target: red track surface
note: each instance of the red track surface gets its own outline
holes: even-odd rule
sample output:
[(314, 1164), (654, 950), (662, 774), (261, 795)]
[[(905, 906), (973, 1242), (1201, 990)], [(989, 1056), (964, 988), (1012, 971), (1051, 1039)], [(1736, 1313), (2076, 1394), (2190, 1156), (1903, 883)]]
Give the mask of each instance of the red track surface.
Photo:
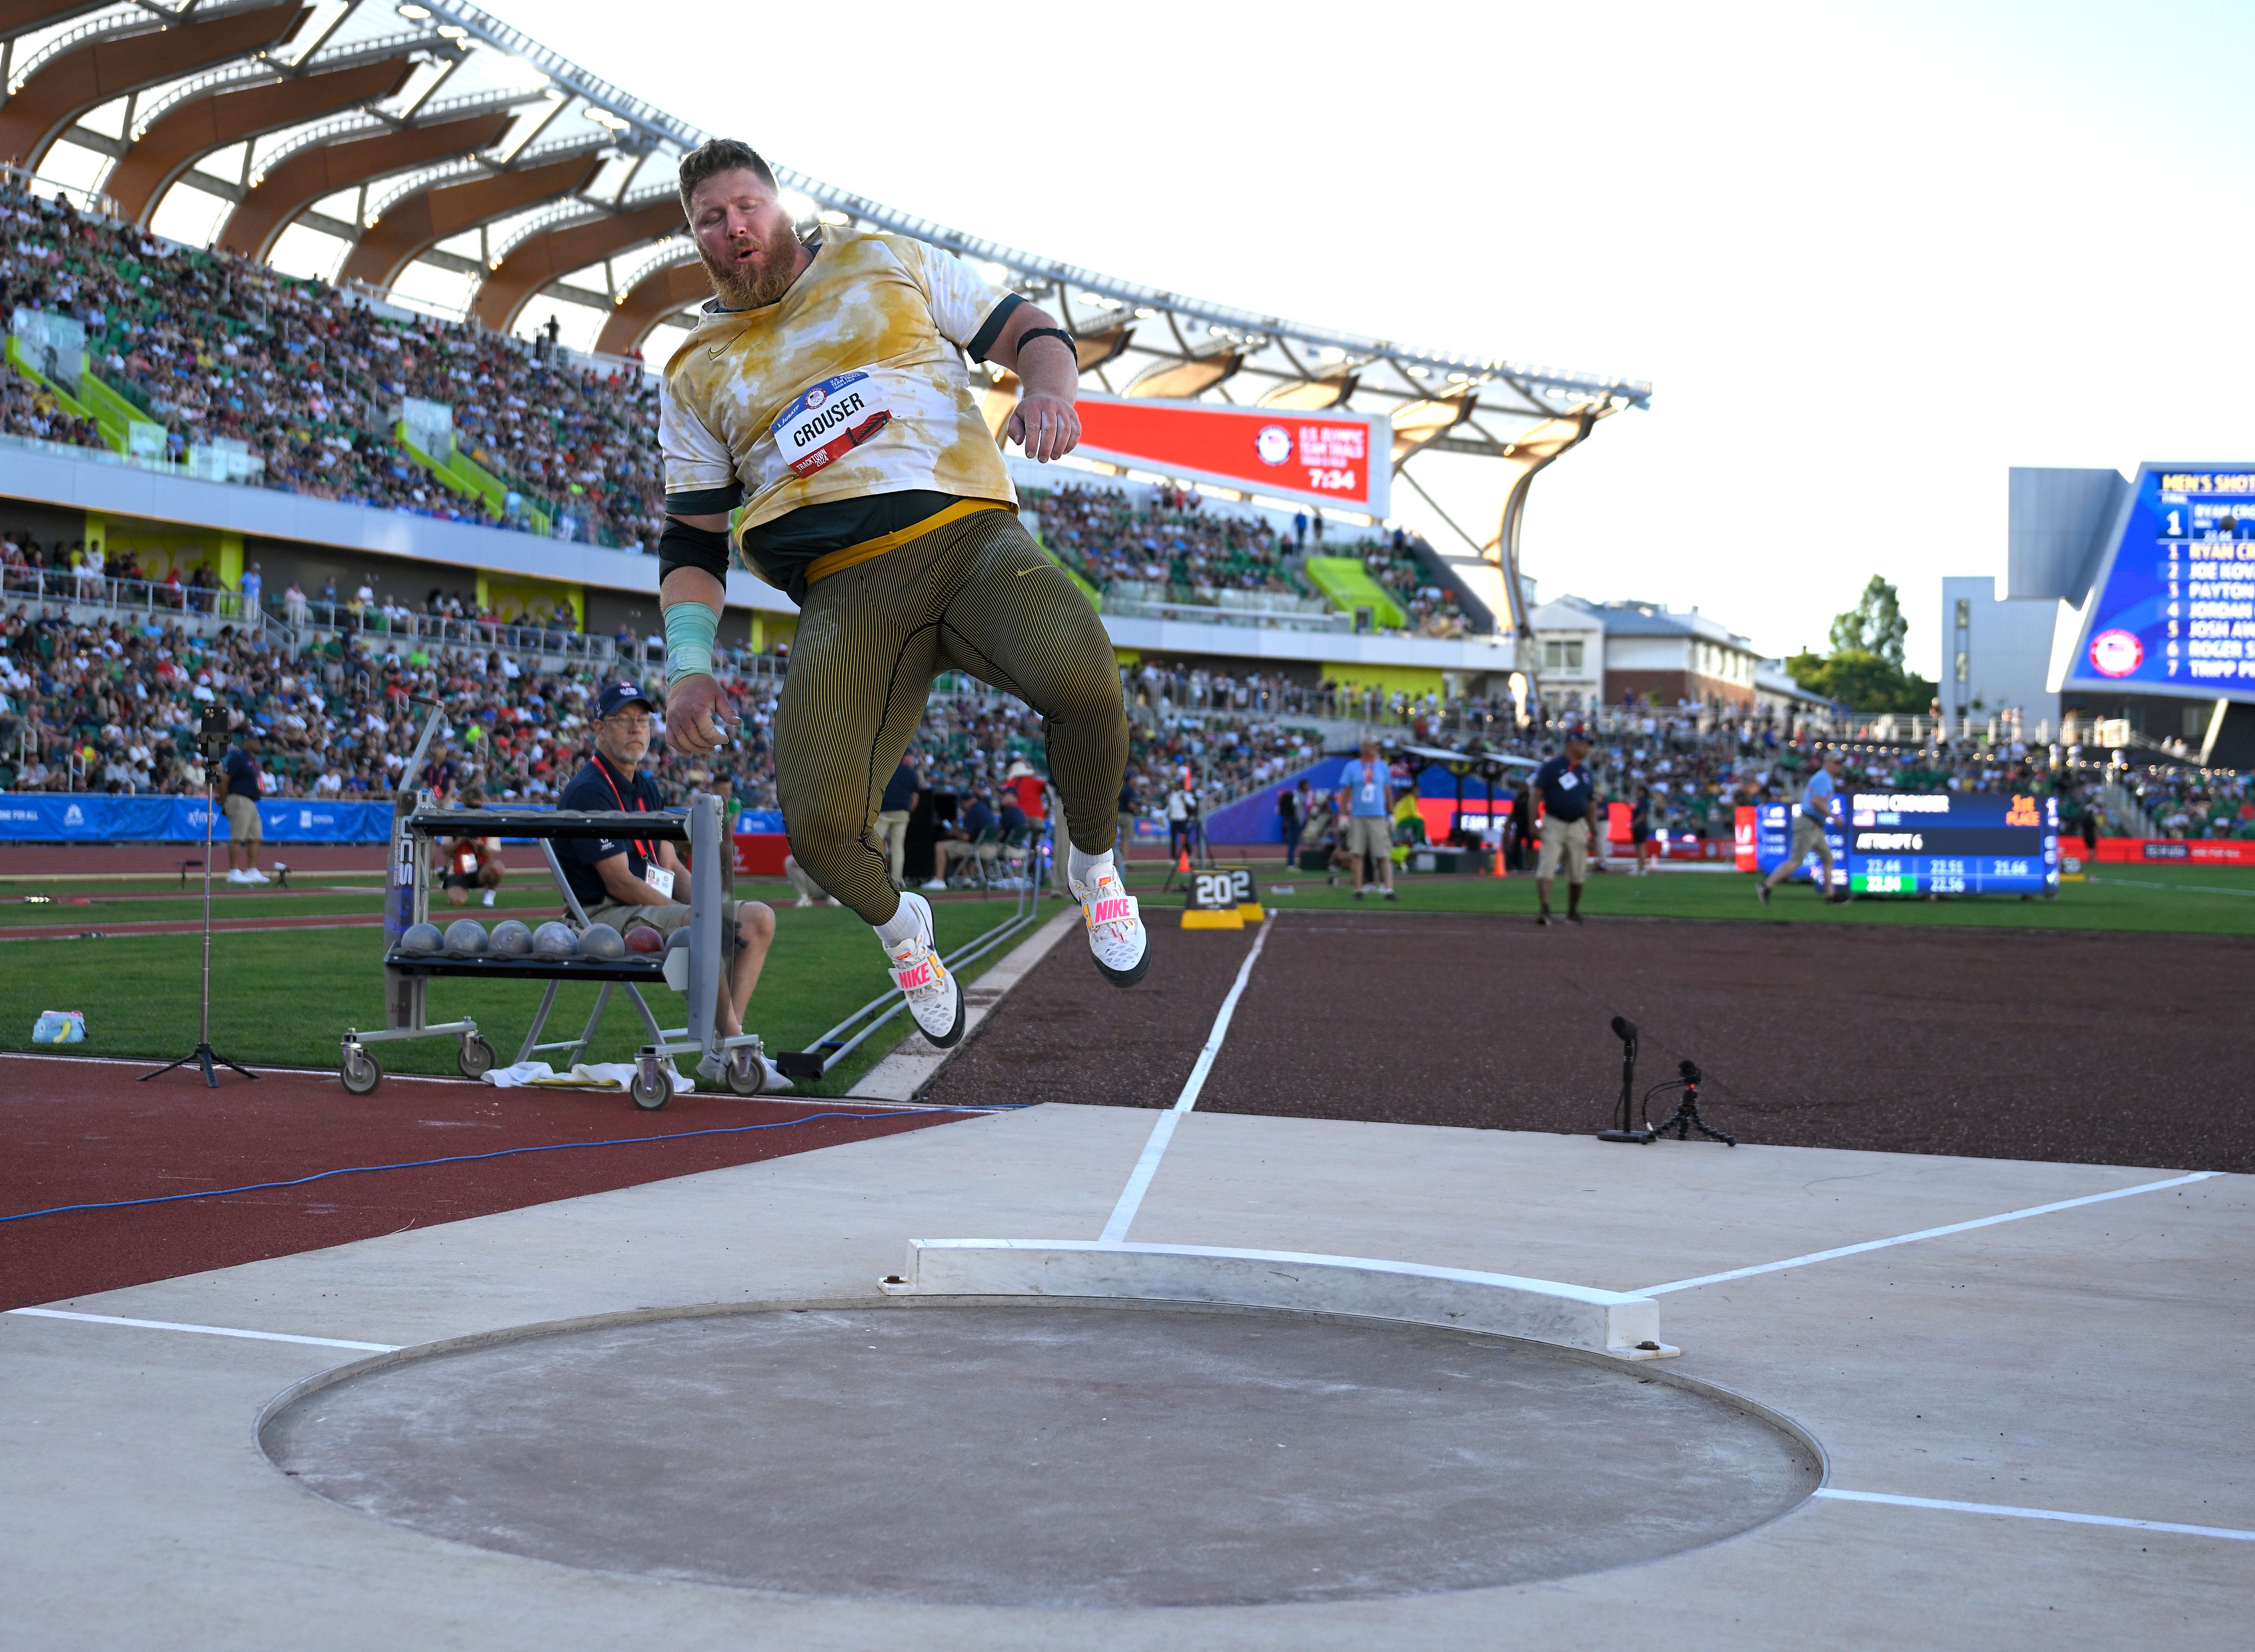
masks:
[[(186, 1069), (144, 1085), (139, 1065), (0, 1054), (0, 1217), (60, 1206), (159, 1196), (279, 1181), (348, 1166), (386, 1164), (561, 1142), (618, 1141), (867, 1110), (845, 1102), (745, 1100), (693, 1093), (678, 1097), (658, 1114), (640, 1113), (619, 1093), (504, 1091), (467, 1082), (389, 1080), (370, 1097), (351, 1097), (331, 1074), (269, 1071), (255, 1084), (227, 1073), (215, 1091)], [(334, 1177), (295, 1187), (119, 1210), (84, 1211), (0, 1224), (0, 1308), (32, 1304), (925, 1127), (961, 1114), (889, 1114), (683, 1140), (525, 1154), (480, 1162)]]

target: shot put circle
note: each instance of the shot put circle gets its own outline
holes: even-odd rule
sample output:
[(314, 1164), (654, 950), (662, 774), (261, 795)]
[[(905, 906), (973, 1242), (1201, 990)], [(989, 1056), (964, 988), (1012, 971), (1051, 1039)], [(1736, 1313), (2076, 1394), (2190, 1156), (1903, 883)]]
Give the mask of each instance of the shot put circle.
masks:
[(1449, 1592), (1571, 1576), (1698, 1548), (1764, 1524), (1802, 1503), (1822, 1480), (1821, 1459), (1806, 1438), (1750, 1404), (1668, 1374), (1545, 1346), (1395, 1322), (1186, 1304), (1089, 1304), (1037, 1299), (1025, 1304), (821, 1305), (642, 1316), (490, 1340), (310, 1382), (269, 1409), (260, 1440), (275, 1464), (320, 1495), (436, 1536), (568, 1565), (810, 1596), (949, 1605), (1088, 1608), (1338, 1601)]

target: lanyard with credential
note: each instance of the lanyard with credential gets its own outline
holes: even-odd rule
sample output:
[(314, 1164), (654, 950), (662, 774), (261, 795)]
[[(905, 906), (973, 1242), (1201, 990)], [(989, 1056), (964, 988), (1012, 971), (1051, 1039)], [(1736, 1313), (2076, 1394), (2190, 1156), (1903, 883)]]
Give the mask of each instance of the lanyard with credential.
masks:
[[(610, 772), (607, 761), (598, 754), (596, 760), (599, 771), (602, 773), (611, 790), (622, 812), (629, 812), (622, 797)], [(653, 846), (639, 839), (634, 839), (629, 840), (636, 850), (643, 855), (646, 864), (655, 862)], [(638, 793), (634, 812), (646, 812), (647, 808), (645, 800)]]

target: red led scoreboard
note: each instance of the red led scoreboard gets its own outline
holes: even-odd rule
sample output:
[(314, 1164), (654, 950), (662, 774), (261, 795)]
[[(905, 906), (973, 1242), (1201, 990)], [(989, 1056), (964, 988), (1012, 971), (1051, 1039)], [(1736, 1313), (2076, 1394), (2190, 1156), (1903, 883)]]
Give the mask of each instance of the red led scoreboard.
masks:
[(1076, 398), (1084, 433), (1076, 454), (1235, 489), (1340, 508), (1381, 519), (1388, 514), (1391, 428), (1384, 416), (1339, 411), (1312, 413), (1158, 399), (1125, 398), (1085, 394)]

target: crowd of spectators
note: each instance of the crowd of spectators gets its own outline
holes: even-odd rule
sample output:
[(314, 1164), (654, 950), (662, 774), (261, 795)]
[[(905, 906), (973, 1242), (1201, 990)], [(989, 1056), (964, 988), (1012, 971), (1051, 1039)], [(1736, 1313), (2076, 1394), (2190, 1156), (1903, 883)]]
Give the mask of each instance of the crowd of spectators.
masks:
[(1321, 517), (1296, 517), (1292, 534), (1282, 533), (1262, 515), (1243, 513), (1209, 503), (1193, 489), (1156, 488), (1146, 505), (1119, 489), (1074, 483), (1027, 494), (1045, 546), (1092, 585), (1110, 595), (1206, 606), (1246, 606), (1246, 593), (1268, 597), (1282, 607), (1324, 606), (1320, 594), (1298, 568), (1303, 553), (1357, 557), (1408, 615), (1412, 629), (1429, 635), (1462, 635), (1468, 623), (1451, 593), (1433, 580), (1403, 531), (1324, 545)]
[[(389, 314), (322, 281), (286, 277), (249, 261), (163, 241), (143, 230), (0, 182), (0, 214), (11, 221), (0, 263), (0, 315), (21, 308), (74, 318), (87, 328), (86, 368), (163, 430), (169, 456), (239, 442), (266, 487), (451, 519), (503, 521), (629, 548), (655, 547), (663, 523), (654, 383), (643, 374), (570, 365), (561, 353), (464, 324)], [(459, 446), (509, 490), (496, 510), (483, 497), (449, 488), (411, 460), (393, 439), (394, 425), (409, 397), (451, 405)], [(0, 399), (0, 430), (92, 446), (86, 421), (67, 416), (11, 373), (10, 392)]]
[[(491, 801), (549, 801), (586, 756), (592, 698), (615, 671), (653, 672), (649, 661), (544, 670), (538, 654), (355, 632), (291, 650), (277, 633), (223, 624), (214, 636), (145, 615), (74, 624), (58, 607), (0, 609), (0, 790), (185, 793), (199, 789), (193, 737), (204, 704), (222, 705), (233, 726), (255, 736), (273, 796), (365, 798), (390, 795), (422, 729), (416, 701), (445, 708), (429, 781), (445, 790), (474, 782)], [(2009, 742), (1939, 742), (1919, 747), (1850, 746), (1846, 786), (2056, 794), (2070, 834), (2090, 816), (2106, 834), (2134, 833), (2139, 823), (2110, 815), (2109, 791), (2126, 787), (2164, 835), (2255, 838), (2255, 802), (2244, 774), (2181, 766), (2107, 768), (2105, 752)], [(1728, 840), (1737, 805), (1795, 797), (1824, 738), (1769, 716), (1612, 707), (1585, 720), (1596, 739), (1590, 766), (1608, 797), (1646, 796), (1656, 832)], [(1203, 812), (1317, 762), (1324, 742), (1277, 680), (1125, 672), (1131, 735), (1126, 801), (1149, 814), (1188, 778)], [(942, 680), (916, 738), (931, 789), (989, 796), (1016, 761), (1047, 769), (1041, 722), (1025, 705), (960, 678)], [(669, 802), (724, 777), (744, 808), (776, 807), (770, 742), (786, 660), (722, 653), (745, 739), (716, 760), (686, 760), (655, 744), (650, 764)], [(1509, 705), (1470, 700), (1409, 706), (1394, 737), (1540, 759), (1556, 748), (1560, 719), (1520, 726)], [(443, 610), (456, 599), (435, 589), (427, 605)]]
[(2255, 794), (2244, 772), (2157, 766), (2140, 771), (2128, 786), (2161, 834), (2171, 837), (2255, 839)]

